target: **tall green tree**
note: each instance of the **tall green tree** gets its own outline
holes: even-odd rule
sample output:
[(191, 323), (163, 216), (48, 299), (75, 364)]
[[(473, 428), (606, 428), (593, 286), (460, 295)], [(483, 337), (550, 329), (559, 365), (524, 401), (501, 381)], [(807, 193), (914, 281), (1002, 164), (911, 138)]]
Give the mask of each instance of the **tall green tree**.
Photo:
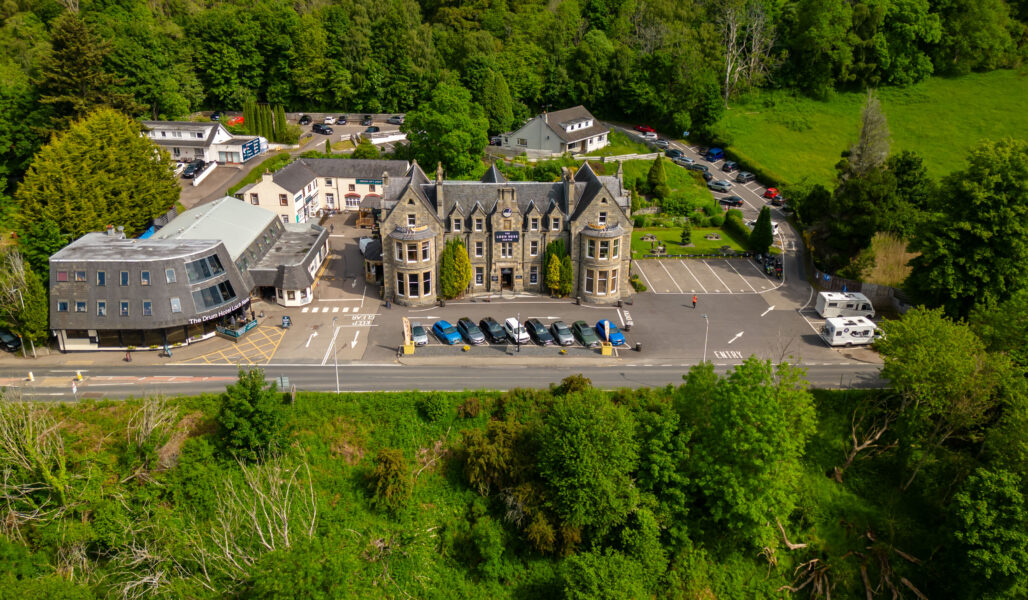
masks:
[(910, 250), (921, 253), (911, 261), (913, 269), (907, 283), (919, 300), (931, 306), (943, 306), (951, 316), (967, 316), (976, 305), (994, 306), (1027, 285), (1025, 274), (1028, 270), (1028, 176), (1028, 140), (1006, 139), (999, 141), (984, 141), (971, 148), (968, 159), (968, 167), (947, 177), (941, 186), (947, 193), (937, 195), (931, 207), (931, 216), (915, 235)]
[(53, 106), (55, 120), (59, 122), (69, 117), (77, 120), (98, 107), (112, 107), (130, 114), (138, 114), (143, 108), (129, 94), (121, 91), (124, 81), (105, 70), (104, 61), (110, 51), (110, 43), (96, 36), (88, 25), (76, 11), (65, 11), (51, 24), (52, 52), (42, 65), (38, 85), (41, 103)]
[(667, 182), (667, 178), (663, 156), (659, 154), (654, 160), (647, 174), (647, 188), (651, 194), (657, 198), (662, 199), (670, 197), (671, 192)]
[(774, 242), (770, 211), (769, 207), (765, 206), (761, 209), (749, 239), (750, 249), (755, 252), (761, 254), (766, 254)]
[(490, 70), (482, 88), (476, 96), (480, 101), (489, 124), (488, 130), (490, 134), (498, 134), (508, 131), (514, 121), (513, 108), (513, 102), (509, 88), (503, 74)]
[(488, 122), (480, 105), (472, 101), (470, 93), (458, 84), (440, 83), (433, 92), (430, 100), (408, 114), (400, 130), (407, 134), (412, 155), (423, 165), (435, 165), (440, 162), (447, 174), (453, 178), (472, 173), (479, 166), (487, 141)]
[(266, 383), (263, 369), (255, 368), (247, 371), (240, 368), (237, 382), (228, 386), (225, 392), (221, 395), (217, 421), (221, 429), (221, 437), (224, 448), (233, 457), (253, 461), (258, 459), (266, 452), (275, 451), (281, 439), (284, 419), (282, 401), (275, 382)]
[(466, 248), (460, 238), (454, 238), (447, 241), (440, 258), (439, 290), (443, 298), (448, 299), (455, 298), (463, 294), (471, 281), (472, 269)]
[[(17, 223), (21, 232), (31, 232), (37, 222), (45, 219), (57, 224), (63, 237), (76, 238), (87, 232), (103, 230), (107, 224), (124, 226), (127, 234), (132, 235), (142, 232), (154, 218), (168, 211), (178, 199), (180, 189), (167, 154), (141, 133), (141, 125), (110, 108), (103, 108), (74, 123), (68, 131), (57, 134), (37, 155), (15, 196), (18, 208)], [(51, 232), (42, 236), (49, 240), (54, 239)]]
[(573, 264), (569, 255), (566, 254), (560, 258), (560, 285), (558, 291), (560, 296), (564, 297), (569, 296), (572, 292), (574, 279)]
[(19, 251), (13, 248), (5, 248), (0, 255), (0, 319), (26, 342), (44, 342), (48, 336), (48, 298), (42, 281), (31, 269)]
[(44, 218), (32, 222), (19, 239), (19, 247), (30, 268), (48, 280), (49, 257), (68, 244), (69, 240), (62, 232), (57, 223), (53, 219)]

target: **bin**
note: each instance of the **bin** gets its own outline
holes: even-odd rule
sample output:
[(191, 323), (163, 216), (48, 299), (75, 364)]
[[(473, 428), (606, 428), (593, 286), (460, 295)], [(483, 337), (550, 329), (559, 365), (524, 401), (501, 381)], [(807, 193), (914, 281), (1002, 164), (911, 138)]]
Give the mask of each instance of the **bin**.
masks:
[(637, 352), (641, 352), (641, 343), (636, 343), (635, 348), (635, 349)]

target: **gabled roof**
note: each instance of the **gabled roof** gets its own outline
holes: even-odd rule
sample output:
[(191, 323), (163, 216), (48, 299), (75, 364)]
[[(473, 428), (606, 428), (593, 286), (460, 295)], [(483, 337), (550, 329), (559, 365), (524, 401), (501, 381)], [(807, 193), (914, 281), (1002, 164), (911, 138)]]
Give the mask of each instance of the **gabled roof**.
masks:
[[(544, 114), (540, 116), (552, 131), (566, 143), (575, 142), (608, 132), (610, 128), (603, 125), (583, 106), (579, 105), (574, 107)], [(593, 126), (573, 131), (566, 131), (564, 126), (582, 121), (593, 120)]]
[(290, 193), (295, 193), (301, 190), (315, 179), (317, 175), (303, 160), (289, 164), (272, 174), (272, 181)]
[(209, 203), (185, 211), (155, 233), (151, 239), (202, 240), (222, 240), (232, 260), (236, 260), (270, 224), (278, 219), (276, 213), (252, 204), (227, 196)]
[(189, 122), (167, 121), (141, 121), (146, 130), (176, 130), (198, 132), (208, 130), (204, 138), (187, 138), (147, 137), (156, 143), (186, 147), (207, 147), (211, 145), (216, 134), (224, 125), (214, 122)]
[(504, 183), (508, 181), (498, 169), (494, 163), (489, 168), (482, 177), (480, 181), (484, 183)]
[(405, 160), (353, 159), (332, 159), (304, 158), (297, 161), (305, 164), (319, 177), (333, 177), (337, 178), (381, 180), (384, 172), (388, 173), (389, 177), (403, 177), (408, 173), (410, 164)]

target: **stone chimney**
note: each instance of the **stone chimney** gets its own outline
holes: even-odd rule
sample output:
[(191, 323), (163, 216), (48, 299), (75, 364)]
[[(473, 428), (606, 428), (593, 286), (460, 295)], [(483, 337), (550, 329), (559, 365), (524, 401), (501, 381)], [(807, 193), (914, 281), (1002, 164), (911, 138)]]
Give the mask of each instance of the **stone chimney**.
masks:
[(564, 198), (568, 213), (568, 219), (574, 214), (576, 206), (576, 202), (573, 178), (570, 171), (567, 167), (562, 167), (562, 178)]
[(266, 183), (272, 181), (273, 177), (272, 171), (271, 173), (270, 170), (266, 170), (261, 176), (262, 180), (262, 183)]
[(443, 188), (443, 169), (440, 161), (437, 166), (435, 186), (436, 188), (436, 216), (441, 222), (445, 222), (445, 204)]
[(388, 188), (389, 182), (389, 175), (388, 171), (383, 171), (382, 176), (382, 192), (384, 196)]

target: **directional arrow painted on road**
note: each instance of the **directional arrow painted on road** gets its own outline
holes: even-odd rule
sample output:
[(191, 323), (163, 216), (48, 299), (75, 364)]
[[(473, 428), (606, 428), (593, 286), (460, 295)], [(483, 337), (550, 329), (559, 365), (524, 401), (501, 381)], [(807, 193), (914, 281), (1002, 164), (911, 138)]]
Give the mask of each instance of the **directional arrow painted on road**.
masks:
[(775, 306), (771, 306), (763, 312), (760, 316), (762, 317), (766, 315), (769, 312), (773, 310), (774, 310)]
[(357, 284), (357, 278), (354, 278), (351, 287), (355, 288)]
[(310, 344), (314, 337), (317, 337), (318, 333), (315, 331), (310, 335), (304, 348), (308, 348)]
[(735, 335), (732, 339), (727, 342), (729, 344), (733, 343), (736, 340), (742, 336), (744, 332), (741, 331)]
[(357, 343), (360, 331), (358, 330), (355, 334), (354, 338), (351, 343), (351, 348), (355, 347)]

